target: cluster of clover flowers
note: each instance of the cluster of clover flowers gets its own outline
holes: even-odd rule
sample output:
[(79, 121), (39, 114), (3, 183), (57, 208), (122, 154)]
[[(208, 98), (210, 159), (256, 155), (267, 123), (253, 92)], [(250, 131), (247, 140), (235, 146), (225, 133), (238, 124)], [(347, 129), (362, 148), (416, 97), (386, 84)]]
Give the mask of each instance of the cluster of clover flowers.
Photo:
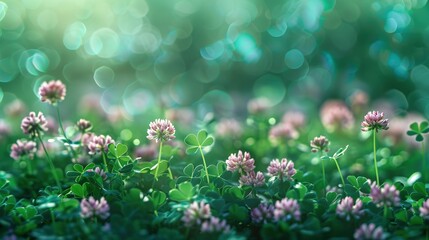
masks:
[[(30, 140), (20, 139), (12, 146), (10, 155), (13, 159), (18, 160), (24, 157), (29, 160), (33, 159), (37, 149), (37, 140), (42, 147), (48, 160), (54, 178), (61, 191), (61, 186), (52, 161), (42, 139), (43, 132), (47, 131), (47, 120), (42, 113), (31, 112), (22, 120), (21, 128), (24, 133), (30, 136)], [(376, 178), (376, 182), (371, 184), (370, 198), (379, 207), (384, 207), (386, 214), (387, 208), (399, 205), (399, 192), (394, 186), (387, 183), (380, 187), (376, 156), (376, 133), (380, 130), (388, 130), (388, 119), (384, 119), (384, 113), (376, 111), (366, 113), (362, 124), (362, 131), (373, 131), (374, 163)], [(300, 207), (298, 201), (294, 199), (284, 198), (273, 203), (264, 202), (250, 212), (253, 223), (287, 221), (301, 221)], [(191, 203), (190, 207), (185, 210), (182, 220), (187, 227), (199, 226), (202, 232), (228, 232), (231, 228), (225, 221), (211, 215), (210, 205), (202, 201)], [(81, 146), (90, 155), (103, 155), (104, 169), (97, 167), (92, 170), (106, 180), (109, 171), (105, 155), (108, 149), (108, 145), (116, 142), (110, 136), (98, 135), (89, 132), (92, 126), (89, 121), (82, 119), (75, 124), (81, 135)], [(262, 172), (255, 172), (255, 162), (248, 152), (238, 151), (238, 154), (231, 154), (226, 161), (227, 171), (238, 172), (240, 184), (255, 187), (265, 185), (265, 178)], [(58, 103), (64, 100), (66, 92), (65, 84), (58, 80), (44, 82), (39, 89), (40, 98), (42, 102), (47, 102), (57, 108), (59, 126), (66, 143), (72, 143), (67, 137), (62, 126)], [(159, 153), (155, 176), (158, 177), (158, 169), (161, 157), (163, 142), (169, 141), (175, 138), (175, 128), (169, 120), (163, 119), (157, 119), (149, 124), (148, 134), (147, 138), (159, 144)], [(82, 218), (99, 218), (104, 220), (108, 218), (110, 214), (109, 204), (103, 196), (99, 201), (91, 196), (82, 200), (80, 205)], [(282, 159), (273, 159), (267, 168), (268, 176), (282, 180), (292, 180), (296, 172), (293, 161)], [(363, 214), (362, 209), (363, 205), (360, 199), (354, 200), (350, 197), (344, 197), (337, 206), (336, 214), (343, 219), (360, 218)], [(372, 224), (362, 224), (356, 231), (354, 235), (355, 239), (383, 239), (383, 229)], [(313, 152), (328, 152), (329, 141), (325, 136), (314, 137), (310, 144)], [(429, 198), (420, 209), (420, 214), (424, 219), (429, 220)], [(74, 147), (70, 145), (66, 145), (72, 158), (77, 157)], [(323, 181), (325, 185), (325, 170), (322, 159), (322, 169)], [(344, 181), (338, 164), (334, 158), (344, 186)], [(170, 169), (168, 169), (170, 178), (173, 178)]]

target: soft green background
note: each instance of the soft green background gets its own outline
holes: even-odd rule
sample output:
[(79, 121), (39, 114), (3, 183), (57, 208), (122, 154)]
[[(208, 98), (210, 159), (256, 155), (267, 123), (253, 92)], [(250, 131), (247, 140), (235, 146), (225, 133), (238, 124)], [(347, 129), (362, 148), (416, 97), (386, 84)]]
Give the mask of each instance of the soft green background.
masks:
[(356, 1), (344, 0), (332, 1), (312, 0), (219, 0), (215, 1), (185, 0), (5, 0), (0, 2), (0, 104), (4, 106), (17, 98), (23, 99), (33, 109), (41, 107), (37, 97), (37, 89), (44, 80), (61, 79), (68, 85), (67, 100), (63, 103), (72, 113), (86, 94), (95, 95), (106, 113), (116, 106), (123, 107), (129, 116), (139, 116), (155, 108), (191, 106), (197, 109), (222, 109), (221, 114), (230, 116), (244, 112), (247, 99), (264, 96), (269, 98), (275, 106), (318, 106), (328, 98), (347, 99), (357, 88), (367, 91), (372, 100), (385, 99), (393, 103), (398, 114), (411, 110), (418, 111), (429, 117), (429, 72), (428, 63), (429, 29), (429, 8), (426, 0), (362, 0)]

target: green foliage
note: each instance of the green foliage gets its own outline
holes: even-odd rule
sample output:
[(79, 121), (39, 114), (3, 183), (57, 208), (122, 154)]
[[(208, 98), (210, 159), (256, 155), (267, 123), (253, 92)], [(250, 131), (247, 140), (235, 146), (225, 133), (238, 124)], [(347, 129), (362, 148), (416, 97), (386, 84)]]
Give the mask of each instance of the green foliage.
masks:
[(426, 121), (424, 121), (419, 124), (416, 122), (412, 123), (410, 126), (410, 130), (407, 131), (407, 135), (412, 136), (416, 135), (415, 139), (419, 142), (422, 142), (424, 139), (423, 135), (429, 133), (429, 123)]

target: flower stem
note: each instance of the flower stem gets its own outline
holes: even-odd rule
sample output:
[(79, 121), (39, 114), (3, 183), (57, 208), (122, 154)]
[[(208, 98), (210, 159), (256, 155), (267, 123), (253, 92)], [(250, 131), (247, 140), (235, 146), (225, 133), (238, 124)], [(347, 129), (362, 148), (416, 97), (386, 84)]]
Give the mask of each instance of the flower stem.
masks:
[(158, 158), (157, 167), (155, 173), (155, 179), (158, 180), (158, 172), (160, 165), (161, 158), (162, 152), (162, 141), (160, 141), (159, 155)]
[(338, 162), (336, 158), (333, 158), (333, 159), (335, 163), (340, 176), (342, 183), (344, 189), (345, 185), (345, 182), (343, 176), (341, 172), (341, 170), (339, 166)]
[(387, 221), (388, 213), (388, 209), (387, 205), (384, 205), (384, 217)]
[(376, 157), (376, 130), (373, 130), (373, 151), (374, 161), (374, 165), (376, 177), (377, 186), (381, 185), (380, 184), (378, 172), (378, 169)]
[(322, 153), (320, 153), (320, 157), (319, 158), (321, 162), (322, 168), (323, 187), (323, 191), (322, 192), (324, 197), (326, 194), (326, 177), (325, 172), (324, 159), (322, 159)]
[(106, 172), (108, 173), (109, 171), (106, 159), (106, 155), (103, 150), (102, 152), (103, 164), (104, 162)]
[(423, 140), (422, 143), (422, 156), (423, 164), (422, 162), (423, 166), (422, 165), (423, 179), (425, 183), (427, 179), (426, 176), (427, 178), (426, 167), (426, 159), (425, 148), (425, 144)]
[(27, 170), (29, 175), (33, 174), (32, 173), (32, 169), (31, 162), (30, 158), (27, 158)]
[(202, 148), (200, 145), (199, 148), (203, 162), (206, 174), (207, 182), (208, 183), (210, 183), (208, 171), (206, 161), (203, 153)]
[(61, 185), (58, 178), (55, 168), (55, 167), (50, 157), (44, 144), (40, 135), (40, 133), (38, 133), (38, 138), (42, 146), (49, 163), (52, 173), (57, 185), (58, 185), (60, 192), (62, 191)]
[(72, 156), (73, 159), (76, 155), (76, 154), (71, 144), (69, 143), (73, 142), (66, 136), (66, 133), (63, 127), (60, 112), (59, 106), (58, 103), (55, 107), (57, 112), (57, 117), (61, 132), (62, 132), (62, 134), (69, 145)]

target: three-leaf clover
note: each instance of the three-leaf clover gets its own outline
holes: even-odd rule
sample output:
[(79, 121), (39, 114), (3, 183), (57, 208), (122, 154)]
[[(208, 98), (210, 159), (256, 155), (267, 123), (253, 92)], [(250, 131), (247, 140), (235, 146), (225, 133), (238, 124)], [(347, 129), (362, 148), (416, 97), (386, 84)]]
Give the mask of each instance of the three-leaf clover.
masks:
[(214, 138), (210, 136), (208, 136), (208, 134), (206, 130), (201, 130), (196, 134), (198, 135), (193, 134), (189, 134), (185, 137), (184, 141), (188, 146), (186, 150), (187, 154), (195, 154), (198, 150), (200, 148), (207, 147), (211, 146), (214, 142)]
[(411, 136), (416, 135), (416, 141), (421, 142), (424, 140), (423, 134), (425, 134), (429, 132), (429, 123), (426, 121), (424, 121), (419, 124), (416, 122), (414, 122), (410, 125), (410, 129), (412, 130), (407, 131), (407, 135)]

